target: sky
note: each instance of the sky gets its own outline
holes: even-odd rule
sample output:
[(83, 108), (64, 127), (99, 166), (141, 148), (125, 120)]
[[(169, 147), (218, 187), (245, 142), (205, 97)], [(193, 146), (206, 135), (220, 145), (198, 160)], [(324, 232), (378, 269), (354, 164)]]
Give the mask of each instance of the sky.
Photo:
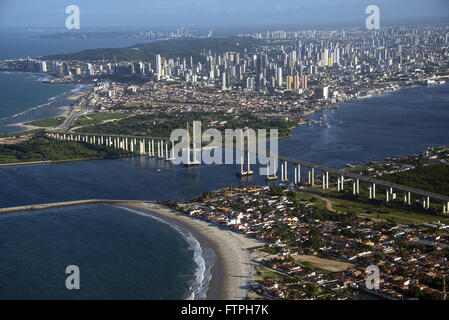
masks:
[(309, 26), (348, 25), (364, 25), (366, 17), (365, 8), (369, 5), (377, 5), (380, 10), (381, 24), (424, 22), (449, 22), (449, 0), (39, 0), (0, 0), (0, 27), (41, 27), (64, 28), (66, 19), (65, 8), (69, 5), (77, 5), (80, 9), (80, 17), (81, 27), (136, 27), (169, 26), (276, 26), (285, 25)]

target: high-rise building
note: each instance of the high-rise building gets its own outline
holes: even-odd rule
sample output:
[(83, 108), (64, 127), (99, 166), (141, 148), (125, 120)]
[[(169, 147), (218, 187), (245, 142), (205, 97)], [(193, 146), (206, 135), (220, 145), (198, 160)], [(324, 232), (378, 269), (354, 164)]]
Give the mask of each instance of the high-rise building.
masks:
[(283, 68), (279, 67), (277, 69), (276, 75), (277, 85), (278, 87), (282, 87), (283, 82), (282, 75), (282, 69)]
[(227, 77), (226, 72), (223, 72), (222, 77), (222, 90), (227, 90)]
[(291, 75), (287, 75), (286, 78), (286, 88), (287, 90), (291, 90), (293, 88), (291, 87), (292, 81), (292, 77)]
[(308, 82), (308, 78), (307, 75), (303, 75), (301, 81), (301, 88), (304, 89), (302, 90), (307, 89)]
[(300, 79), (299, 81), (299, 76), (297, 73), (294, 77), (294, 89), (297, 90), (299, 89)]
[(162, 76), (162, 60), (160, 55), (158, 53), (156, 56), (156, 74), (160, 76)]

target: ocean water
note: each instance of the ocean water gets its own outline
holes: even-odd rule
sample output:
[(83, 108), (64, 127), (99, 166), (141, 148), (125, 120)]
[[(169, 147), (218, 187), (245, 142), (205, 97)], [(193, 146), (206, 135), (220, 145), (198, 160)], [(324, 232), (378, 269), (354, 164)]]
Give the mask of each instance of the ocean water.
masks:
[[(0, 299), (175, 299), (188, 298), (191, 294), (190, 285), (196, 283), (196, 277), (191, 277), (198, 268), (191, 255), (202, 255), (194, 238), (168, 225), (142, 215), (132, 213), (122, 208), (108, 205), (88, 205), (84, 206), (49, 209), (37, 212), (25, 212), (0, 216)], [(80, 271), (80, 290), (68, 290), (65, 285), (68, 275), (65, 271), (68, 265), (77, 265)]]
[[(188, 232), (154, 219), (141, 212), (133, 212), (119, 207), (96, 205), (62, 208), (0, 216), (0, 298), (56, 298), (79, 299), (83, 298), (176, 299), (190, 298), (195, 290), (194, 298), (204, 297), (215, 255), (210, 249), (200, 245)], [(430, 145), (449, 144), (449, 84), (439, 86), (408, 88), (388, 95), (344, 104), (339, 109), (320, 112), (311, 117), (324, 125), (300, 126), (293, 131), (292, 137), (279, 141), (279, 149), (282, 154), (339, 168), (370, 159), (379, 160), (392, 155), (414, 153)], [(243, 179), (237, 178), (238, 165), (216, 165), (187, 168), (162, 161), (139, 156), (133, 158), (8, 167), (0, 167), (0, 207), (94, 198), (165, 200), (185, 200), (222, 187), (265, 183), (265, 179), (258, 175)], [(98, 43), (30, 39), (13, 36), (6, 50), (0, 50), (0, 59), (5, 59), (81, 50), (81, 46), (99, 47)], [(65, 266), (76, 263), (81, 269), (81, 291), (65, 290)], [(50, 93), (39, 101), (3, 108), (7, 117), (44, 103), (57, 94)], [(26, 75), (9, 75), (24, 83), (29, 80)], [(12, 102), (21, 100), (22, 90), (10, 97)], [(31, 111), (25, 115), (30, 118), (40, 117)], [(39, 108), (37, 112), (50, 112), (51, 108)], [(0, 85), (0, 94), (8, 93), (4, 87)], [(0, 120), (0, 133), (6, 127)], [(293, 168), (289, 167), (289, 177), (293, 175)]]
[[(40, 39), (35, 36), (44, 33), (37, 31), (28, 31), (9, 29), (0, 29), (0, 43), (1, 47), (0, 54), (0, 60), (17, 59), (31, 57), (37, 57), (54, 54), (78, 52), (79, 51), (88, 49), (121, 47), (130, 46), (144, 41), (128, 39)], [(57, 33), (62, 31), (56, 31), (52, 33)]]
[(23, 131), (23, 128), (14, 124), (27, 122), (59, 116), (64, 111), (59, 107), (69, 105), (73, 102), (66, 99), (67, 96), (83, 89), (84, 85), (74, 84), (51, 84), (43, 82), (51, 78), (43, 73), (42, 75), (22, 73), (0, 72), (0, 134)]

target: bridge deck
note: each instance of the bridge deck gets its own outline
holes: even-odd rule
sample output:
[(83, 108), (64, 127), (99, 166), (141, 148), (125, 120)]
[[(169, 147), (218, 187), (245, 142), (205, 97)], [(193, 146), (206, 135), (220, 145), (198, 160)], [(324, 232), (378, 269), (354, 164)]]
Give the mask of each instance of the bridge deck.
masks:
[[(405, 186), (374, 178), (368, 177), (358, 174), (346, 172), (342, 170), (329, 167), (321, 165), (306, 161), (296, 159), (280, 155), (278, 155), (278, 160), (285, 161), (290, 163), (297, 164), (307, 167), (316, 169), (323, 172), (328, 172), (347, 177), (370, 183), (374, 183), (381, 186), (390, 187), (396, 190), (413, 193), (413, 194), (440, 200), (442, 201), (449, 202), (449, 197), (442, 195), (426, 191)], [(59, 133), (66, 134), (75, 134), (91, 136), (116, 137), (120, 138), (139, 139), (148, 139), (170, 141), (169, 138), (156, 137), (140, 136), (118, 135), (110, 134), (97, 134), (81, 133), (63, 132)]]
[(320, 171), (326, 172), (330, 172), (339, 175), (343, 175), (344, 177), (348, 177), (369, 183), (373, 183), (387, 187), (391, 187), (396, 190), (400, 190), (406, 192), (411, 192), (411, 193), (436, 199), (444, 201), (449, 202), (449, 197), (442, 195), (422, 190), (400, 185), (386, 181), (374, 178), (368, 177), (358, 174), (346, 172), (345, 171), (317, 164), (292, 158), (279, 155), (278, 158), (280, 160), (286, 161), (290, 163), (298, 164), (307, 167), (314, 168)]

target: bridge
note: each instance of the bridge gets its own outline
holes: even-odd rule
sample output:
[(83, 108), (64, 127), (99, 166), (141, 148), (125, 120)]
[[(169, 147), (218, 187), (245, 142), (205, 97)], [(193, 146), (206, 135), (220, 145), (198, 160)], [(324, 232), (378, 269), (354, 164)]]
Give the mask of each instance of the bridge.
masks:
[[(393, 183), (386, 181), (349, 172), (306, 161), (296, 159), (280, 155), (278, 155), (274, 162), (276, 167), (280, 161), (281, 182), (288, 182), (288, 163), (294, 167), (294, 174), (293, 183), (298, 184), (304, 182), (311, 186), (315, 186), (315, 178), (320, 177), (322, 187), (324, 190), (329, 189), (329, 179), (333, 176), (336, 180), (337, 191), (341, 191), (345, 190), (345, 183), (352, 183), (352, 191), (353, 195), (359, 195), (361, 182), (368, 184), (368, 195), (369, 199), (376, 199), (376, 186), (381, 186), (385, 188), (385, 202), (391, 202), (397, 199), (397, 191), (402, 192), (404, 205), (412, 205), (412, 195), (416, 197), (421, 197), (421, 203), (424, 209), (430, 209), (430, 199), (436, 200), (442, 202), (442, 210), (443, 214), (449, 213), (449, 197), (442, 195)], [(78, 141), (93, 144), (106, 146), (124, 150), (132, 153), (154, 157), (171, 161), (175, 159), (174, 148), (175, 141), (168, 138), (156, 137), (148, 137), (124, 135), (78, 133), (66, 132), (56, 132), (48, 131), (45, 135), (50, 138), (59, 140)], [(239, 176), (248, 176), (254, 173), (250, 167), (250, 152), (246, 151), (250, 148), (245, 148), (242, 152), (240, 161), (241, 165)], [(190, 143), (187, 147), (187, 161), (186, 165), (196, 165), (201, 163), (197, 160), (197, 147), (194, 141), (192, 147), (193, 155), (193, 159), (190, 159)], [(270, 169), (268, 164), (268, 170), (267, 181), (278, 180), (276, 175), (277, 167)], [(301, 175), (301, 168), (306, 169), (307, 173), (307, 177), (302, 182)], [(243, 153), (247, 153), (247, 171), (244, 170), (244, 158)], [(320, 175), (315, 175), (315, 170), (321, 173)]]

